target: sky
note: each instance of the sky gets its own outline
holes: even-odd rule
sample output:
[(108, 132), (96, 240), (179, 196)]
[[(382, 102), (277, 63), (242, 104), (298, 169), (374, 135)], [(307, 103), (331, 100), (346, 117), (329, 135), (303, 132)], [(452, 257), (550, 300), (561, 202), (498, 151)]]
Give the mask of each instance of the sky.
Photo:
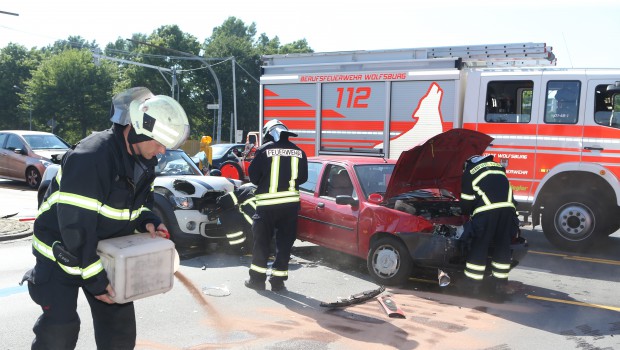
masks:
[(255, 22), (258, 34), (264, 33), (270, 38), (278, 36), (282, 45), (305, 38), (314, 52), (397, 49), (532, 42), (544, 43), (553, 48), (558, 67), (592, 68), (620, 68), (620, 0), (535, 0), (501, 1), (475, 0), (463, 1), (385, 0), (381, 1), (353, 0), (223, 0), (175, 0), (170, 2), (114, 0), (99, 1), (59, 0), (0, 0), (0, 11), (20, 14), (16, 16), (0, 13), (0, 49), (11, 42), (30, 47), (42, 47), (59, 40), (78, 35), (89, 41), (97, 40), (101, 47), (120, 38), (130, 38), (133, 33), (150, 34), (162, 25), (177, 24), (182, 31), (192, 34), (202, 42), (211, 35), (213, 28), (219, 26), (232, 15), (248, 25)]

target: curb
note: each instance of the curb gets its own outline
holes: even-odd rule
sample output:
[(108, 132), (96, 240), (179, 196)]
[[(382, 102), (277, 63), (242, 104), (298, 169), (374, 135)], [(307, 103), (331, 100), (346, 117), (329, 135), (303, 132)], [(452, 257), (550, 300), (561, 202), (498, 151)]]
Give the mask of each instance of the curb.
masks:
[(32, 235), (33, 231), (33, 222), (23, 222), (18, 220), (12, 219), (0, 219), (0, 242), (5, 241), (17, 239), (25, 237)]

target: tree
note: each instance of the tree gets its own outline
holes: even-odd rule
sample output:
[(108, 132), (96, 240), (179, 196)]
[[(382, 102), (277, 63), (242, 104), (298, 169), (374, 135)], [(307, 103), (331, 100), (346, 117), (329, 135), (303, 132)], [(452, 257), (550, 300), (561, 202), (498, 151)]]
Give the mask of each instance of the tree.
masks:
[[(45, 59), (32, 74), (32, 78), (27, 84), (27, 90), (33, 101), (33, 118), (36, 123), (37, 129), (53, 131), (70, 142), (76, 142), (91, 132), (101, 130), (109, 127), (109, 116), (113, 87), (116, 76), (116, 67), (108, 62), (95, 67), (90, 49), (67, 49)], [(50, 121), (54, 121), (59, 126), (51, 126)]]
[[(261, 59), (261, 55), (265, 54), (299, 52), (311, 52), (312, 50), (304, 39), (282, 46), (278, 37), (271, 40), (263, 33), (256, 39), (256, 26), (254, 22), (247, 27), (242, 20), (230, 16), (220, 27), (214, 28), (212, 36), (205, 41), (205, 57), (216, 57), (225, 58), (234, 56), (237, 64), (236, 71), (236, 87), (238, 128), (246, 132), (260, 129), (259, 120), (259, 83)], [(222, 87), (223, 113), (223, 123), (222, 138), (226, 139), (225, 135), (230, 135), (225, 130), (230, 132), (230, 118), (226, 118), (233, 112), (232, 71), (231, 64), (222, 63), (213, 66), (219, 78)], [(215, 92), (215, 84), (210, 80), (208, 89)]]
[(11, 43), (0, 50), (0, 97), (0, 129), (28, 129), (29, 109), (30, 107), (27, 98), (25, 81), (30, 80), (31, 72), (38, 64), (41, 59), (39, 53), (35, 50), (28, 50), (23, 46)]

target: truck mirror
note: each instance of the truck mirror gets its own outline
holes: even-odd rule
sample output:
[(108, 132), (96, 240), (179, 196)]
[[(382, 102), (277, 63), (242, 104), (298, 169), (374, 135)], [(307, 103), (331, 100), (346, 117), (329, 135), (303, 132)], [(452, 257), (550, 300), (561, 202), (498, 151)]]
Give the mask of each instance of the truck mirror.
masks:
[(608, 94), (611, 95), (620, 93), (620, 81), (616, 81), (615, 83), (607, 86), (607, 90), (606, 88)]

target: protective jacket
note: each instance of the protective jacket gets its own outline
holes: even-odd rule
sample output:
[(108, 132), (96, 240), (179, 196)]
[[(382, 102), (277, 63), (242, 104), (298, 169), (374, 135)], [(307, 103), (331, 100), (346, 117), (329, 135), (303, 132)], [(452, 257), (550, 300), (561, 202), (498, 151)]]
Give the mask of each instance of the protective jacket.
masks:
[(462, 177), (461, 209), (463, 214), (474, 216), (478, 213), (500, 208), (511, 208), (515, 209), (511, 186), (506, 176), (504, 167), (493, 161), (492, 156), (488, 156), (476, 163), (467, 161)]
[(307, 180), (307, 158), (304, 152), (287, 138), (283, 138), (277, 142), (268, 142), (261, 146), (256, 152), (255, 157), (252, 161), (248, 169), (250, 181), (257, 186), (255, 193), (257, 207), (266, 206), (275, 206), (293, 203), (299, 203), (299, 185), (303, 183)]
[[(39, 209), (38, 216), (34, 224), (33, 252), (39, 262), (59, 265), (66, 273), (66, 277), (75, 281), (82, 281), (84, 288), (95, 295), (103, 295), (109, 282), (101, 261), (96, 251), (99, 240), (133, 234), (137, 230), (145, 232), (147, 223), (152, 223), (157, 227), (161, 222), (152, 211), (154, 170), (158, 159), (147, 160), (139, 156), (133, 157), (127, 151), (122, 126), (116, 124), (111, 129), (93, 134), (84, 139), (63, 157), (62, 166), (49, 188)], [(72, 259), (66, 259), (66, 255), (58, 257), (54, 245), (61, 245)]]
[(252, 242), (246, 242), (247, 236), (251, 233), (251, 229), (253, 222), (252, 218), (255, 212), (255, 203), (254, 192), (257, 187), (252, 184), (245, 184), (236, 188), (233, 192), (229, 192), (217, 198), (216, 203), (219, 211), (214, 214), (218, 216), (222, 224), (226, 229), (226, 236), (230, 246), (234, 246), (246, 243), (246, 246), (251, 247)]

